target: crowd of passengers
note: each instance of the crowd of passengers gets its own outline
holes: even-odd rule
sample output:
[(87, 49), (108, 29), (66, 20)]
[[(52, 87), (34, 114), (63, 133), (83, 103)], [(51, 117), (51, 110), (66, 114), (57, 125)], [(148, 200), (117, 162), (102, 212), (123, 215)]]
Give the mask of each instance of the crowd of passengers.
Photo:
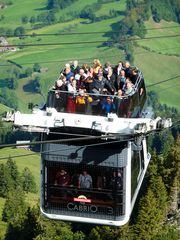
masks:
[[(56, 173), (53, 179), (53, 186), (52, 184), (49, 193), (51, 197), (60, 197), (64, 198), (68, 197), (76, 197), (82, 194), (88, 197), (101, 200), (111, 200), (116, 197), (116, 193), (118, 196), (122, 195), (123, 185), (123, 169), (121, 168), (113, 170), (110, 172), (104, 172), (102, 171), (97, 174), (91, 174), (87, 169), (83, 169), (79, 173), (76, 169), (74, 173), (67, 172), (69, 171), (64, 168), (59, 168)], [(118, 197), (118, 201), (122, 201), (122, 199)]]
[(111, 175), (102, 172), (94, 179), (86, 169), (83, 169), (82, 173), (75, 172), (72, 176), (63, 168), (60, 168), (57, 172), (55, 176), (55, 179), (54, 184), (60, 186), (64, 187), (68, 186), (70, 187), (74, 187), (78, 189), (89, 189), (96, 188), (100, 190), (101, 189), (112, 189), (121, 190), (123, 185), (122, 180), (122, 176), (123, 170), (121, 169), (116, 170), (112, 171)]
[[(90, 114), (94, 113), (99, 112), (99, 109), (106, 114), (114, 112), (117, 112), (119, 105), (119, 100), (122, 96), (133, 95), (135, 89), (134, 87), (139, 75), (138, 73), (138, 69), (134, 67), (131, 67), (128, 61), (125, 62), (119, 61), (117, 65), (113, 67), (109, 61), (104, 65), (102, 65), (99, 59), (94, 59), (93, 65), (89, 67), (86, 63), (79, 67), (78, 61), (75, 60), (72, 64), (68, 63), (65, 64), (64, 69), (60, 73), (60, 75), (52, 89), (55, 91), (55, 99), (56, 97), (55, 107), (57, 111), (65, 111), (71, 113), (83, 113), (85, 112)], [(140, 89), (140, 96), (144, 90)], [(68, 97), (66, 92), (69, 92)]]

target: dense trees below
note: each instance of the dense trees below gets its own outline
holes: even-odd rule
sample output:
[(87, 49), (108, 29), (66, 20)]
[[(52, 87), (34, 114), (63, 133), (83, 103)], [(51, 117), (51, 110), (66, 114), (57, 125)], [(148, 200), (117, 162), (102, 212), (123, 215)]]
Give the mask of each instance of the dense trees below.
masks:
[(3, 91), (0, 91), (0, 103), (1, 103), (11, 108), (16, 109), (18, 108), (18, 103), (17, 98), (15, 94), (12, 94), (11, 90), (10, 92), (9, 89), (5, 87), (4, 89), (3, 87)]
[(14, 189), (20, 188), (23, 191), (27, 193), (30, 192), (36, 192), (37, 190), (34, 177), (29, 169), (30, 168), (25, 167), (22, 173), (19, 172), (16, 164), (15, 161), (13, 161), (9, 156), (9, 158), (5, 164), (0, 164), (0, 177), (1, 175), (0, 182), (0, 197), (7, 197), (9, 193), (10, 192)]
[(152, 16), (154, 20), (154, 21), (158, 22), (162, 19), (166, 20), (167, 21), (172, 21), (179, 22), (180, 24), (180, 5), (178, 0), (168, 1), (170, 0), (164, 0), (160, 1), (156, 0), (147, 0), (147, 3), (150, 5)]
[[(178, 166), (180, 151), (180, 139), (176, 138), (168, 151), (164, 151), (159, 155), (157, 154), (156, 149), (152, 150), (152, 157), (144, 183), (144, 186), (141, 190), (140, 196), (142, 196), (139, 202), (137, 202), (131, 221), (123, 227), (118, 228), (103, 226), (89, 226), (87, 229), (84, 224), (72, 224), (46, 219), (40, 215), (39, 206), (29, 207), (25, 200), (25, 192), (34, 191), (33, 177), (28, 168), (26, 167), (21, 174), (20, 174), (14, 161), (10, 157), (6, 164), (0, 164), (0, 176), (1, 174), (0, 184), (1, 188), (0, 195), (6, 198), (2, 216), (3, 221), (7, 222), (6, 240), (25, 239), (31, 240), (32, 239), (38, 240), (42, 239), (73, 240), (130, 240), (132, 239), (137, 240), (161, 240), (168, 239), (176, 240), (178, 235), (178, 231), (175, 226), (171, 224), (167, 224), (167, 215), (171, 210), (172, 196), (175, 194), (174, 189), (178, 187), (178, 183), (180, 180), (180, 169)], [(13, 236), (18, 236), (17, 238)]]

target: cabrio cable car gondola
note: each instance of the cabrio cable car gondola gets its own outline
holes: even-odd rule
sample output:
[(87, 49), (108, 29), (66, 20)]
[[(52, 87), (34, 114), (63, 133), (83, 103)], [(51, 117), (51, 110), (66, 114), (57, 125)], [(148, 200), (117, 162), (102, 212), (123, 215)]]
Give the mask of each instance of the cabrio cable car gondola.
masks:
[[(53, 219), (119, 226), (124, 225), (129, 219), (139, 191), (151, 157), (147, 150), (146, 135), (151, 132), (172, 126), (170, 119), (153, 118), (153, 114), (151, 110), (145, 107), (146, 97), (146, 91), (142, 73), (138, 70), (136, 81), (133, 86), (133, 90), (124, 95), (120, 96), (110, 93), (85, 92), (80, 90), (76, 92), (72, 92), (60, 89), (50, 89), (46, 105), (43, 109), (34, 109), (32, 114), (22, 114), (19, 112), (14, 113), (14, 126), (26, 131), (42, 132), (42, 141), (46, 140), (46, 144), (42, 144), (41, 155), (41, 188), (40, 192), (41, 196), (41, 212), (49, 218)], [(52, 142), (57, 139), (61, 139), (61, 144)], [(109, 105), (106, 107), (106, 100), (108, 104), (113, 104), (111, 109)]]

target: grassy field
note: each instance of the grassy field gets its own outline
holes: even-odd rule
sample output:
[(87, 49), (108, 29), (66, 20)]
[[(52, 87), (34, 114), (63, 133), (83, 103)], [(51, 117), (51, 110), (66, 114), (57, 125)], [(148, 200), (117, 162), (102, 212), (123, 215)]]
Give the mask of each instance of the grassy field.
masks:
[(109, 15), (110, 10), (123, 11), (125, 11), (126, 4), (124, 3), (127, 1), (123, 0), (120, 0), (122, 1), (117, 1), (103, 4), (100, 10), (99, 10), (95, 13), (96, 17), (99, 17), (105, 15)]
[[(21, 20), (22, 16), (28, 16), (26, 17), (36, 16), (41, 13), (42, 13), (43, 9), (45, 6), (47, 1), (45, 0), (31, 1), (33, 0), (27, 0), (23, 2), (22, 0), (11, 0), (12, 4), (13, 5), (8, 5), (8, 7), (1, 10), (1, 14), (5, 17), (3, 21), (1, 21), (2, 26), (8, 28), (14, 29), (17, 27), (22, 25), (22, 24)], [(25, 25), (26, 28), (30, 28), (31, 27), (30, 24)]]
[[(180, 65), (180, 47), (179, 43), (180, 37), (170, 38), (167, 37), (163, 38), (159, 38), (151, 40), (142, 40), (137, 42), (138, 47), (135, 48), (135, 62), (137, 66), (141, 69), (145, 77), (146, 85), (152, 84), (178, 76), (179, 77), (155, 86), (147, 88), (148, 90), (152, 90), (157, 92), (161, 102), (166, 104), (172, 107), (176, 107), (180, 111), (180, 106), (179, 104), (180, 100), (180, 96), (179, 92), (180, 86), (179, 82), (180, 78), (180, 73), (179, 69)], [(179, 25), (173, 22), (166, 22), (162, 20), (161, 22), (157, 24), (150, 19), (150, 20), (146, 22), (147, 33), (146, 37), (150, 37), (167, 36), (171, 35), (180, 34), (180, 29)]]
[[(161, 54), (151, 52), (143, 50), (139, 48), (136, 50), (140, 53), (140, 49), (142, 53), (142, 54), (139, 54), (135, 55), (135, 61), (139, 67), (142, 71), (144, 75), (146, 83), (147, 86), (151, 84), (157, 83), (180, 75), (179, 73), (180, 59), (179, 57), (173, 56), (168, 56)], [(162, 103), (165, 103), (170, 106), (175, 107), (180, 110), (180, 104), (179, 106), (180, 99), (179, 88), (180, 90), (179, 78), (176, 78), (158, 85), (156, 85), (152, 87), (147, 87), (147, 90), (150, 91), (152, 90), (158, 93), (159, 98)]]
[[(176, 37), (169, 37), (167, 36), (180, 35), (180, 27), (178, 23), (172, 22), (168, 22), (163, 20), (159, 23), (156, 23), (151, 19), (145, 23), (147, 30), (148, 28), (147, 32), (146, 37), (160, 37), (160, 38), (147, 40), (142, 40), (137, 42), (138, 46), (144, 47), (149, 49), (149, 50), (164, 54), (171, 55), (175, 55), (180, 56), (180, 46), (179, 44), (180, 40), (180, 36)], [(161, 37), (165, 36), (166, 37), (162, 38)]]

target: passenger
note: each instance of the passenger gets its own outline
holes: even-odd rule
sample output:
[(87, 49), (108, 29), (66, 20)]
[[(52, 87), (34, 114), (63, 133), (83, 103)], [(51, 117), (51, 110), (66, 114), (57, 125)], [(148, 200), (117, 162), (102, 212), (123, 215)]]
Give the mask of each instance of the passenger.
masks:
[(120, 89), (119, 89), (115, 97), (115, 101), (116, 109), (118, 110), (120, 106), (120, 104), (122, 100), (123, 95), (123, 91)]
[(79, 179), (79, 175), (80, 177), (79, 173), (76, 172), (72, 175), (71, 180), (71, 186), (78, 188), (80, 188)]
[(123, 90), (124, 90), (124, 95), (133, 95), (135, 91), (134, 85), (131, 81), (130, 78), (127, 78), (125, 84), (125, 86)]
[(75, 76), (78, 72), (79, 73), (80, 66), (79, 68), (78, 61), (76, 60), (74, 60), (72, 65), (71, 66), (71, 71)]
[(122, 89), (123, 89), (124, 85), (126, 81), (125, 72), (126, 71), (122, 70), (120, 72), (120, 83), (119, 88)]
[(76, 86), (78, 90), (79, 83), (78, 83), (80, 79), (80, 74), (78, 73), (76, 73), (74, 77), (76, 81), (77, 86), (76, 84)]
[(100, 191), (100, 189), (105, 189), (106, 188), (107, 180), (105, 175), (101, 172), (99, 176), (97, 178), (97, 187)]
[(61, 79), (58, 79), (55, 83), (54, 90), (55, 88), (55, 99), (54, 108), (59, 112), (61, 111), (62, 112), (64, 111), (66, 104), (66, 95), (65, 91), (67, 91), (67, 87)]
[(87, 64), (85, 62), (82, 66), (82, 70), (83, 68), (85, 75), (86, 73), (86, 78), (88, 76), (89, 68)]
[(115, 75), (117, 80), (118, 76), (120, 76), (120, 71), (123, 70), (123, 62), (121, 61), (119, 61), (117, 65), (113, 68), (113, 72)]
[(88, 76), (85, 80), (84, 83), (87, 93), (92, 93), (93, 86), (94, 84), (94, 79), (92, 77)]
[(94, 76), (93, 72), (94, 73), (93, 67), (89, 67), (87, 74), (87, 76), (93, 78)]
[(121, 170), (117, 170), (119, 171), (114, 171), (112, 172), (112, 176), (109, 183), (109, 188), (113, 190), (121, 190), (123, 186), (122, 177), (122, 175)]
[(104, 90), (105, 91), (113, 92), (113, 88), (112, 90), (111, 85), (107, 79), (103, 77), (103, 76), (102, 72), (100, 72), (97, 77), (98, 78), (94, 79), (92, 91), (93, 95), (92, 94), (93, 99), (92, 106), (92, 113), (96, 115), (98, 115), (102, 113), (102, 110), (101, 103), (103, 100), (103, 99), (100, 95), (100, 94), (104, 94)]
[(132, 83), (135, 84), (138, 78), (138, 69), (137, 68), (133, 68), (132, 70), (131, 68), (131, 74), (130, 78)]
[(69, 82), (71, 77), (74, 76), (73, 72), (71, 72), (71, 68), (70, 67), (66, 67), (64, 71), (64, 75), (66, 76), (66, 80)]
[(80, 68), (79, 73), (80, 77), (83, 76), (86, 78), (87, 78), (87, 74), (85, 72), (83, 68)]
[(84, 82), (87, 77), (87, 75), (84, 71), (84, 69), (80, 68), (79, 73), (79, 77), (78, 75), (79, 79), (77, 82), (77, 89), (79, 89), (83, 87), (84, 87)]
[(84, 170), (82, 174), (80, 174), (79, 179), (79, 185), (81, 189), (88, 189), (92, 188), (92, 179), (91, 175), (88, 174), (87, 170)]
[(70, 63), (66, 63), (64, 67), (64, 69), (69, 68), (70, 68)]
[(85, 89), (86, 88), (85, 85), (86, 78), (83, 74), (81, 77), (80, 75), (80, 80), (78, 82), (79, 86), (78, 84), (78, 89)]
[(104, 89), (106, 89), (109, 91), (107, 92), (114, 93), (114, 91), (113, 87), (112, 87), (110, 82), (105, 78), (103, 77), (103, 73), (100, 71), (97, 77), (96, 79), (95, 77), (94, 84), (94, 89), (96, 89), (96, 92), (100, 94), (102, 93)]
[(69, 93), (67, 99), (67, 112), (70, 113), (75, 113), (76, 109), (75, 100), (75, 94), (77, 93), (76, 86), (76, 81), (73, 77), (73, 80), (71, 77), (70, 81), (67, 86), (68, 87), (68, 91)]
[(59, 79), (56, 80), (54, 85), (53, 88), (55, 90), (64, 90), (66, 87), (66, 83), (65, 85), (66, 81), (66, 77), (64, 75), (60, 75)]
[(85, 89), (79, 89), (79, 94), (80, 95), (76, 96), (75, 104), (76, 102), (76, 112), (79, 113), (85, 113), (86, 107), (86, 96)]
[(106, 98), (106, 102), (102, 104), (102, 114), (103, 112), (106, 116), (108, 113), (112, 113), (115, 112), (116, 108), (116, 107), (113, 101), (112, 97), (107, 96), (109, 97)]
[(120, 117), (126, 117), (127, 115), (127, 99), (122, 97), (124, 96), (122, 95), (124, 95), (122, 90), (120, 88), (117, 93), (117, 96), (115, 97), (115, 101), (117, 116)]
[(93, 64), (93, 76), (96, 77), (97, 76), (100, 69), (101, 68), (102, 70), (102, 66), (101, 63), (99, 59), (94, 59)]
[(123, 65), (125, 72), (125, 76), (126, 78), (131, 76), (131, 71), (130, 64), (127, 60), (124, 64), (124, 67)]
[(69, 184), (70, 178), (69, 174), (64, 170), (66, 169), (60, 168), (57, 173), (55, 177), (55, 185), (66, 186)]
[(103, 75), (106, 79), (108, 74), (109, 69), (112, 69), (110, 62), (106, 62), (103, 69)]
[(76, 79), (73, 77), (71, 77), (69, 83), (68, 81), (67, 88), (68, 92), (75, 93), (77, 92), (76, 85)]
[(113, 96), (116, 91), (115, 85), (115, 81), (116, 79), (114, 73), (113, 75), (113, 71), (112, 68), (108, 68), (108, 70), (106, 78), (109, 82), (111, 86), (111, 91), (110, 92)]
[(70, 66), (71, 68), (70, 63), (66, 63), (63, 68), (60, 72), (60, 75), (64, 75), (65, 77), (65, 72), (66, 68), (70, 68)]

